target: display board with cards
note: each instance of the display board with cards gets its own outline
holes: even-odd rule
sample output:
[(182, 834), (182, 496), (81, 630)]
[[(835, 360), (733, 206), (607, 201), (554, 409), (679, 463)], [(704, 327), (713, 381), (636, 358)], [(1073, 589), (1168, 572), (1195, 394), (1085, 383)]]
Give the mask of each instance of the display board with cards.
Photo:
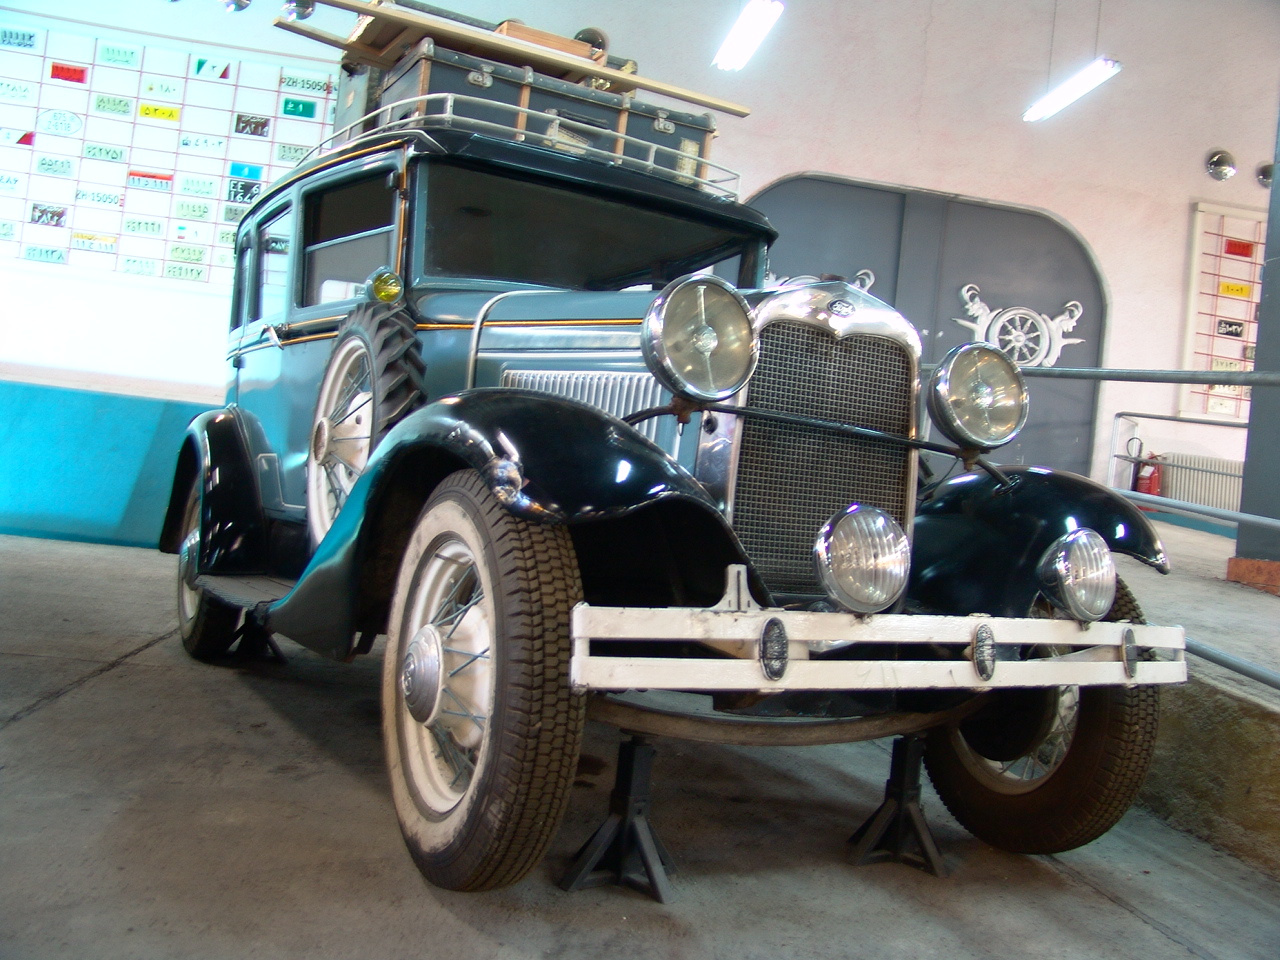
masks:
[(331, 131), (337, 68), (322, 61), (296, 65), (232, 58), (214, 48), (204, 52), (148, 37), (132, 42), (6, 24), (0, 19), (0, 256), (82, 269), (102, 269), (187, 283), (231, 284), (234, 235), (238, 221), (266, 185), (289, 170)]
[[(1248, 371), (1253, 369), (1265, 247), (1266, 219), (1263, 213), (1199, 203), (1194, 211), (1192, 274), (1189, 300), (1186, 369), (1197, 371)], [(1181, 407), (1183, 415), (1226, 419), (1248, 420), (1250, 388), (1238, 385), (1192, 385), (1184, 388)]]

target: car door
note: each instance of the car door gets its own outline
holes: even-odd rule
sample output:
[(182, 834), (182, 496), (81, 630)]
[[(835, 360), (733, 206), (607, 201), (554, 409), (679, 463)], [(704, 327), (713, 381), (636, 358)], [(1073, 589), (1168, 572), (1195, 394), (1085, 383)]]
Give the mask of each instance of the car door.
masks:
[(378, 267), (399, 266), (401, 245), (399, 189), (401, 164), (398, 154), (338, 166), (315, 176), (293, 192), (264, 205), (249, 228), (255, 290), (246, 296), (248, 318), (238, 348), (238, 402), (243, 412), (265, 513), (272, 518), (303, 524), (307, 513), (307, 455), (314, 425), (318, 390), (344, 318), (364, 297), (364, 282)]

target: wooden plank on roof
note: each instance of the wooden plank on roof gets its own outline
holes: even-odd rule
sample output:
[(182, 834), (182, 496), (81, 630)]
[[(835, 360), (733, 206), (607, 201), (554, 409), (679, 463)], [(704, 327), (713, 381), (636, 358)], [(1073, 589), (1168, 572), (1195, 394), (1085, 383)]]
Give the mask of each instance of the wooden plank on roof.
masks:
[[(418, 31), (446, 46), (480, 53), (491, 58), (547, 72), (567, 72), (609, 80), (620, 89), (642, 89), (739, 117), (747, 116), (750, 110), (742, 105), (607, 67), (591, 60), (446, 19), (435, 17), (391, 4), (381, 4), (357, 0), (316, 0), (322, 4), (373, 18), (393, 37), (392, 27)], [(372, 34), (366, 26), (361, 32), (361, 41)]]
[(333, 46), (346, 52), (343, 60), (362, 63), (385, 69), (394, 66), (397, 58), (393, 56), (385, 56), (382, 52), (363, 44), (339, 37), (296, 21), (290, 21), (278, 16), (272, 24), (289, 32)]

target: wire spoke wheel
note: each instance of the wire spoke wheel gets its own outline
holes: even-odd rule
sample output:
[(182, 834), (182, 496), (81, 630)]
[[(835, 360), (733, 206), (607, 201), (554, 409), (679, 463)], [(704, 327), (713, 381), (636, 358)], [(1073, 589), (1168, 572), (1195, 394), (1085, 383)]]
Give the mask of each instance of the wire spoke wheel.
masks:
[(574, 547), (566, 529), (517, 520), (498, 502), (479, 475), (469, 470), (452, 474), (438, 486), (418, 518), (402, 557), (390, 615), (382, 686), (384, 743), (397, 814), (408, 849), (425, 877), (440, 886), (461, 891), (490, 889), (517, 882), (542, 859), (567, 804), (585, 719), (584, 699), (569, 687), (570, 611), (582, 594)]
[(1045, 359), (1050, 347), (1050, 330), (1044, 318), (1029, 310), (1016, 308), (1002, 311), (993, 318), (988, 334), (990, 341), (1016, 364), (1028, 366), (1037, 366)]
[[(986, 704), (975, 714), (958, 723), (930, 731), (924, 758), (931, 780), (947, 808), (974, 835), (998, 848), (1021, 853), (1055, 853), (1081, 846), (1111, 829), (1133, 802), (1143, 782), (1153, 754), (1158, 722), (1158, 688), (1153, 686), (1072, 687), (1001, 690), (986, 695)], [(1115, 604), (1106, 619), (1144, 622), (1140, 608), (1125, 584), (1118, 580)], [(1041, 649), (1028, 652), (1034, 658), (1050, 652)], [(1047, 615), (1047, 608), (1040, 604), (1034, 614)]]
[(309, 476), (315, 489), (309, 491), (316, 522), (327, 530), (345, 502), (352, 488), (364, 469), (371, 451), (371, 424), (373, 408), (372, 361), (367, 344), (360, 337), (349, 337), (336, 348), (321, 386), (309, 455)]
[(413, 322), (403, 311), (383, 304), (369, 303), (357, 306), (342, 324), (318, 392), (308, 451), (307, 470), (308, 525), (314, 546), (324, 538), (365, 470), (373, 451), (389, 429), (424, 400), (424, 369)]
[(1031, 792), (1058, 770), (1068, 755), (1075, 733), (1079, 710), (1080, 692), (1078, 687), (1070, 686), (1046, 691), (1044, 696), (1047, 723), (1045, 733), (1024, 752), (1009, 758), (995, 759), (984, 756), (970, 746), (958, 727), (952, 730), (953, 744), (971, 774), (997, 792), (1011, 794)]
[(190, 488), (183, 515), (178, 562), (177, 589), (177, 604), (180, 636), (185, 650), (194, 658), (200, 660), (212, 660), (226, 653), (234, 641), (240, 614), (238, 609), (212, 597), (194, 584), (195, 570), (200, 547), (200, 513), (201, 507), (199, 481), (195, 479)]
[(493, 642), (493, 613), (473, 557), (463, 542), (450, 539), (433, 547), (408, 614), (409, 623), (434, 625), (440, 640), (442, 675), (435, 721), (427, 724), (417, 722), (410, 716), (402, 718), (407, 737), (416, 740), (407, 753), (412, 779), (425, 805), (435, 813), (447, 812), (466, 794), (476, 770), (492, 707), (494, 680), (491, 651)]

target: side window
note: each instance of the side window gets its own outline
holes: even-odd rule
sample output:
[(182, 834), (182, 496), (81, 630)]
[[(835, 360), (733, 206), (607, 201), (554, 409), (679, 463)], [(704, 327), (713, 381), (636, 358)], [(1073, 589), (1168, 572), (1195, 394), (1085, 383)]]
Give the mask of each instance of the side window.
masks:
[(312, 193), (306, 199), (304, 243), (304, 306), (354, 298), (370, 274), (380, 266), (395, 265), (392, 247), (397, 194), (384, 173)]
[(253, 317), (253, 299), (250, 294), (254, 285), (251, 273), (253, 258), (253, 248), (243, 235), (238, 239), (239, 247), (236, 257), (236, 261), (231, 328), (235, 330)]
[(258, 227), (257, 245), (259, 250), (260, 280), (259, 318), (269, 318), (283, 314), (289, 304), (288, 269), (290, 251), (294, 229), (294, 215), (290, 206)]

